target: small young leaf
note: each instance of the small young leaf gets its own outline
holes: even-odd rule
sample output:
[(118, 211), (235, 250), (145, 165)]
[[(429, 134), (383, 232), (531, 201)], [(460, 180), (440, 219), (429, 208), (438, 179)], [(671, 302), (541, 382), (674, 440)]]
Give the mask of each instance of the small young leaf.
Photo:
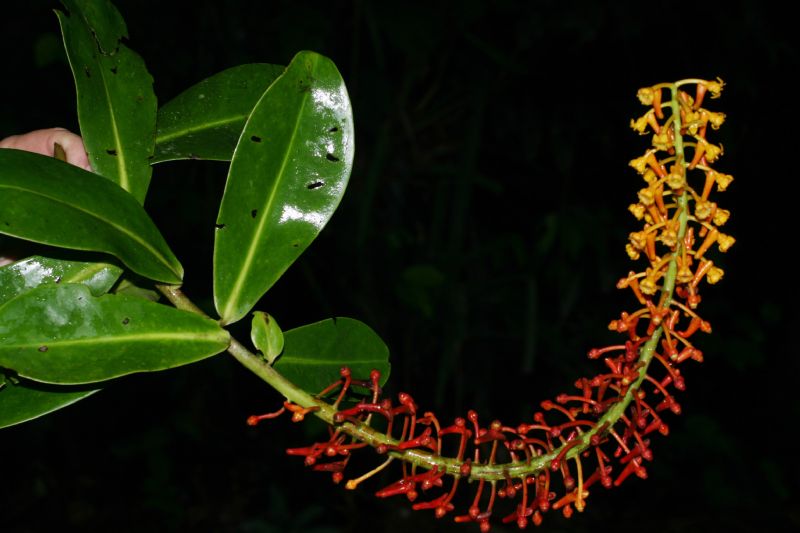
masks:
[(265, 312), (255, 311), (253, 315), (251, 327), (251, 339), (254, 345), (263, 355), (271, 365), (283, 350), (284, 342), (283, 333), (274, 318)]
[(140, 275), (165, 283), (180, 283), (183, 273), (182, 267), (147, 214), (131, 195), (110, 181), (94, 174), (45, 156), (11, 149), (0, 149), (0, 233), (32, 241), (61, 247), (110, 253)]
[(70, 405), (95, 393), (99, 390), (85, 387), (70, 387), (45, 385), (21, 379), (17, 384), (7, 383), (0, 391), (0, 428), (7, 427), (34, 419)]
[(343, 317), (338, 317), (306, 325), (284, 332), (285, 344), (283, 354), (275, 363), (275, 368), (289, 380), (309, 392), (318, 392), (340, 377), (339, 370), (345, 366), (350, 368), (353, 376), (366, 378), (374, 368), (381, 372), (381, 384), (386, 382), (390, 372), (389, 351), (382, 339), (367, 325), (357, 320)]
[(94, 296), (98, 296), (108, 292), (122, 273), (121, 269), (114, 265), (106, 263), (94, 263), (62, 260), (39, 256), (33, 256), (0, 268), (0, 305), (22, 293), (46, 283), (81, 283), (87, 286)]
[(93, 168), (97, 173), (113, 181), (132, 194), (142, 204), (151, 178), (150, 158), (153, 154), (157, 104), (152, 86), (153, 81), (141, 57), (121, 42), (127, 37), (126, 24), (116, 9), (108, 0), (62, 0), (69, 13), (57, 11), (66, 49), (76, 86), (81, 133)]
[(213, 321), (192, 313), (157, 304), (137, 297), (110, 294), (94, 298), (87, 287), (77, 284), (45, 285), (19, 296), (0, 306), (0, 366), (13, 370), (23, 377), (42, 382), (60, 384), (79, 384), (96, 382), (138, 372), (163, 370), (195, 362), (225, 350), (229, 342), (229, 334)]
[(258, 100), (273, 81), (286, 70), (283, 66), (267, 64), (247, 64), (225, 70), (196, 84), (162, 106), (158, 111), (155, 153), (152, 163), (183, 159), (230, 160), (247, 119)]
[(351, 169), (354, 151), (352, 113), (345, 85), (335, 65), (328, 59), (312, 52), (299, 52), (282, 75), (268, 88), (251, 113), (233, 156), (217, 222), (214, 256), (214, 295), (216, 308), (225, 323), (232, 323), (242, 318), (317, 236), (333, 214), (345, 190)]

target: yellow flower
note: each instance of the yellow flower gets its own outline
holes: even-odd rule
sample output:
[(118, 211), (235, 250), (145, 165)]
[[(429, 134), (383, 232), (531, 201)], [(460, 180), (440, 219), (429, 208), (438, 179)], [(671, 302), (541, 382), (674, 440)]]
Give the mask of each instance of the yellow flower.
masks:
[(721, 252), (727, 252), (730, 247), (735, 243), (735, 239), (732, 236), (720, 233), (717, 238), (718, 247)]
[(725, 113), (713, 112), (708, 112), (708, 121), (711, 125), (714, 130), (718, 130), (723, 123), (726, 117)]
[(654, 97), (654, 91), (652, 87), (645, 87), (647, 88), (642, 88), (638, 90), (637, 95), (638, 98), (643, 105), (652, 105)]
[(670, 248), (674, 247), (677, 242), (677, 232), (671, 228), (667, 227), (662, 230), (662, 231), (658, 239)]
[(695, 208), (695, 216), (698, 220), (703, 221), (709, 218), (716, 204), (706, 201), (701, 202), (697, 202)]
[(718, 98), (725, 84), (724, 84), (723, 80), (718, 77), (716, 81), (707, 81), (703, 82), (707, 89), (711, 94), (713, 98)]
[(628, 210), (639, 220), (641, 220), (645, 213), (645, 207), (641, 204), (630, 204)]
[(714, 214), (713, 219), (714, 224), (718, 226), (724, 225), (730, 217), (730, 211), (725, 209), (717, 208)]
[(706, 142), (705, 149), (705, 157), (707, 162), (711, 163), (715, 161), (724, 153), (722, 145), (717, 146)]
[(635, 120), (631, 119), (630, 126), (632, 129), (636, 131), (641, 135), (645, 134), (648, 126), (648, 115), (653, 112), (651, 111)]
[(668, 133), (670, 131), (666, 128), (663, 128), (660, 134), (653, 134), (652, 144), (656, 149), (665, 151), (670, 149), (672, 146), (672, 142)]
[(650, 188), (643, 188), (638, 193), (638, 197), (641, 204), (645, 206), (649, 206), (653, 204), (655, 196), (654, 191)]
[(717, 190), (720, 192), (724, 192), (733, 180), (733, 176), (726, 174), (710, 171), (713, 172), (715, 181), (717, 185)]
[(639, 250), (643, 250), (646, 245), (646, 234), (643, 232), (633, 232), (629, 234), (629, 239), (630, 243), (635, 249)]
[(680, 283), (688, 283), (693, 279), (694, 275), (692, 271), (688, 266), (684, 264), (679, 269), (677, 273), (677, 281)]
[(645, 171), (643, 175), (643, 178), (646, 183), (651, 184), (652, 184), (657, 181), (657, 177), (655, 173), (652, 169), (648, 167)]
[(709, 284), (716, 284), (723, 277), (724, 273), (723, 269), (713, 266), (707, 271), (706, 278)]
[(626, 252), (631, 260), (638, 260), (640, 256), (640, 254), (638, 250), (631, 244), (627, 243), (625, 248)]
[(677, 173), (673, 172), (668, 175), (665, 181), (670, 188), (674, 190), (678, 190), (683, 188), (686, 184), (686, 180), (684, 175)]

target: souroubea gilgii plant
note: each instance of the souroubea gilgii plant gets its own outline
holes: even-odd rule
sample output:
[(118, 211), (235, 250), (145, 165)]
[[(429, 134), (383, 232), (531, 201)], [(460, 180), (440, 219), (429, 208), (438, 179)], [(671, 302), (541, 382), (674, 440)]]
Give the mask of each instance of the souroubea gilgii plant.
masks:
[[(195, 85), (159, 108), (142, 58), (122, 43), (128, 33), (120, 13), (107, 0), (62, 0), (66, 10), (57, 13), (76, 86), (80, 126), (94, 173), (51, 158), (9, 149), (0, 150), (0, 233), (49, 246), (45, 254), (25, 257), (0, 269), (0, 427), (29, 421), (92, 395), (114, 377), (178, 367), (226, 351), (287, 399), (278, 411), (248, 418), (250, 426), (288, 412), (296, 422), (311, 414), (329, 424), (328, 439), (286, 451), (351, 489), (385, 468), (396, 468), (398, 479), (377, 491), (377, 497), (405, 496), (415, 510), (431, 509), (438, 519), (449, 515), (488, 531), (492, 521), (539, 525), (549, 508), (569, 516), (584, 509), (591, 490), (618, 485), (631, 476), (646, 478), (653, 435), (667, 435), (666, 411), (681, 412), (674, 393), (686, 388), (680, 364), (704, 359), (694, 334), (712, 329), (698, 313), (703, 282), (715, 285), (724, 274), (708, 255), (729, 249), (735, 240), (721, 231), (730, 213), (717, 205), (714, 193), (725, 191), (733, 178), (712, 168), (723, 151), (706, 136), (721, 125), (725, 115), (702, 107), (709, 97), (719, 97), (722, 81), (689, 79), (642, 88), (637, 95), (648, 111), (630, 125), (641, 134), (653, 134), (650, 149), (630, 163), (645, 182), (630, 210), (642, 227), (629, 235), (627, 254), (638, 266), (616, 284), (632, 293), (635, 307), (610, 322), (609, 328), (622, 336), (618, 344), (589, 350), (589, 358), (601, 360), (597, 375), (576, 379), (573, 390), (542, 402), (532, 419), (515, 425), (481, 420), (474, 410), (450, 420), (421, 409), (407, 392), (390, 398), (381, 391), (389, 372), (388, 349), (372, 330), (357, 320), (339, 317), (282, 332), (272, 316), (254, 307), (328, 222), (345, 191), (353, 162), (354, 140), (350, 102), (342, 79), (332, 61), (313, 52), (299, 52), (287, 67), (255, 63), (228, 69)], [(213, 289), (217, 319), (210, 318), (181, 291), (183, 268), (143, 207), (153, 165), (185, 158), (231, 161), (215, 229)], [(368, 449), (383, 459), (374, 470), (346, 479), (345, 469), (356, 451)], [(225, 327), (251, 314), (251, 350), (232, 337)]]

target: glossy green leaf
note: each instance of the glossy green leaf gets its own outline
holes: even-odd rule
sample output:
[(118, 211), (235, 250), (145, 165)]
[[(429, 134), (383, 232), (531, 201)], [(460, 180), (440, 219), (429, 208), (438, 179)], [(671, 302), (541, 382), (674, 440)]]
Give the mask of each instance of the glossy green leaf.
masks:
[(362, 379), (367, 379), (374, 368), (381, 372), (381, 385), (388, 379), (390, 368), (388, 347), (376, 333), (367, 325), (355, 319), (339, 317), (310, 324), (284, 332), (285, 345), (283, 353), (275, 363), (275, 368), (288, 379), (307, 391), (315, 393), (323, 389), (340, 377), (340, 369), (345, 366), (349, 367), (353, 376)]
[(123, 278), (115, 289), (113, 293), (126, 295), (145, 299), (154, 302), (158, 302), (160, 299), (160, 294), (153, 290), (142, 287), (136, 284), (129, 279)]
[(121, 42), (128, 37), (125, 22), (114, 6), (108, 0), (62, 0), (69, 13), (57, 12), (69, 61), (75, 81), (81, 132), (93, 169), (131, 193), (142, 204), (151, 178), (150, 158), (153, 154), (157, 104), (152, 86), (153, 81), (141, 57)]
[(251, 339), (254, 345), (262, 354), (267, 361), (271, 364), (281, 354), (284, 344), (284, 340), (283, 333), (274, 318), (265, 312), (255, 311), (253, 315), (251, 326)]
[(62, 260), (39, 256), (33, 256), (0, 268), (0, 305), (14, 297), (46, 283), (81, 283), (87, 286), (93, 295), (98, 296), (108, 292), (122, 273), (121, 269), (114, 265), (106, 263), (96, 263)]
[(250, 115), (234, 154), (217, 222), (214, 257), (214, 293), (216, 307), (225, 324), (242, 318), (317, 236), (334, 212), (345, 190), (352, 166), (354, 143), (351, 107), (344, 83), (336, 67), (329, 59), (311, 52), (301, 52), (294, 58), (284, 74), (268, 88)]
[(230, 160), (248, 117), (265, 90), (286, 68), (282, 66), (267, 64), (247, 64), (225, 70), (196, 84), (162, 106), (158, 111), (155, 153), (152, 163), (182, 159)]
[(70, 405), (95, 393), (98, 390), (85, 387), (70, 387), (47, 385), (21, 380), (16, 384), (8, 383), (0, 391), (0, 428), (6, 427), (29, 421)]
[(229, 335), (212, 320), (191, 313), (130, 296), (110, 294), (94, 298), (87, 287), (77, 284), (64, 285), (45, 285), (20, 296), (0, 306), (0, 366), (13, 370), (23, 377), (42, 382), (61, 384), (77, 384), (97, 382), (137, 372), (162, 370), (191, 363), (223, 351), (229, 343)]
[(140, 275), (167, 283), (180, 283), (183, 273), (182, 267), (145, 211), (128, 193), (110, 181), (94, 174), (51, 158), (18, 150), (0, 149), (0, 233), (32, 241), (61, 247), (110, 253)]

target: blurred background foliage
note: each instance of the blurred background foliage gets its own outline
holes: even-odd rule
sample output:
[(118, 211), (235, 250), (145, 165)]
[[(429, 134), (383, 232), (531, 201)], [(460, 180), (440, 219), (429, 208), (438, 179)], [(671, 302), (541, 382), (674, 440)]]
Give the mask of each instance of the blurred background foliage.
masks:
[[(721, 100), (706, 103), (729, 116), (718, 136), (727, 151), (717, 168), (735, 175), (734, 185), (716, 200), (734, 213), (728, 225), (739, 242), (721, 262), (728, 272), (720, 285), (706, 290), (703, 311), (715, 334), (698, 340), (708, 362), (685, 367), (688, 391), (679, 398), (686, 414), (670, 419), (671, 436), (656, 439), (649, 481), (633, 480), (612, 491), (594, 490), (586, 512), (567, 521), (554, 512), (545, 519), (544, 531), (604, 531), (796, 530), (799, 526), (797, 446), (788, 434), (800, 413), (795, 387), (798, 374), (796, 284), (792, 260), (781, 256), (795, 240), (797, 214), (792, 191), (798, 112), (788, 75), (798, 70), (798, 45), (792, 19), (770, 2), (743, 0), (720, 3), (468, 0), (462, 2), (117, 0), (131, 35), (130, 46), (147, 61), (161, 103), (214, 72), (249, 61), (286, 64), (297, 50), (311, 49), (332, 57), (346, 78), (355, 110), (357, 157), (348, 193), (328, 229), (260, 304), (286, 329), (338, 314), (363, 319), (384, 337), (392, 351), (391, 391), (410, 391), (421, 405), (448, 420), (474, 407), (482, 416), (514, 423), (530, 417), (540, 400), (571, 388), (576, 377), (594, 372), (584, 353), (615, 339), (604, 326), (634, 301), (613, 286), (631, 267), (622, 247), (637, 222), (625, 211), (641, 184), (627, 163), (649, 144), (627, 127), (643, 111), (634, 95), (640, 86), (687, 77), (721, 77), (729, 84)], [(4, 483), (0, 495), (4, 531), (136, 531), (327, 532), (472, 530), (411, 511), (405, 502), (374, 499), (375, 481), (348, 492), (282, 455), (285, 447), (302, 445), (320, 428), (281, 420), (253, 429), (243, 423), (248, 415), (273, 409), (281, 399), (231, 360), (222, 356), (181, 370), (120, 380), (90, 399), (57, 414), (1, 432)], [(1, 136), (59, 124), (77, 130), (72, 82), (53, 14), (54, 0), (4, 4), (0, 27), (3, 56)], [(225, 164), (195, 161), (157, 166), (147, 206), (187, 269), (186, 291), (210, 308), (212, 227), (225, 179)], [(24, 254), (24, 245), (6, 240), (1, 244)]]

